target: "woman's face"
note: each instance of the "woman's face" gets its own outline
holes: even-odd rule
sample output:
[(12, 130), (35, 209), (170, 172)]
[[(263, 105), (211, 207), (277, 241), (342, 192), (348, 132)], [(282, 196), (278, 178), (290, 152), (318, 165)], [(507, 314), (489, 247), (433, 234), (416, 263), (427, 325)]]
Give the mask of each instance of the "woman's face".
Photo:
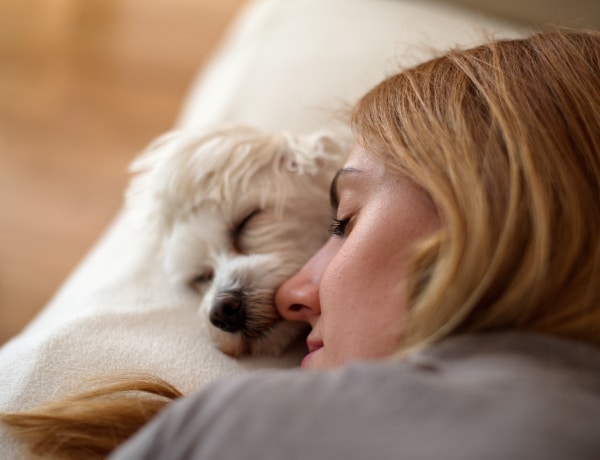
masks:
[(298, 273), (284, 283), (276, 293), (275, 302), (280, 313), (285, 319), (309, 323), (312, 329), (307, 339), (309, 353), (302, 362), (302, 367), (313, 369), (333, 368), (349, 362), (384, 357), (399, 349), (402, 344), (407, 316), (407, 277), (413, 243), (439, 227), (439, 221), (435, 208), (427, 195), (409, 180), (388, 174), (381, 162), (368, 156), (358, 145), (352, 151), (344, 167), (337, 174), (332, 185), (332, 202), (335, 214), (331, 238), (304, 266)]

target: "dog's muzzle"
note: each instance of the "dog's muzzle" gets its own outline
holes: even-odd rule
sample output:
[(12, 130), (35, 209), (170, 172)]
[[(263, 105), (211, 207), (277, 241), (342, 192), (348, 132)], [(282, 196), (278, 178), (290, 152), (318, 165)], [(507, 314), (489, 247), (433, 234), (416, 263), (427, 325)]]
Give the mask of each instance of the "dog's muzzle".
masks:
[(212, 306), (209, 316), (210, 322), (216, 327), (226, 332), (232, 333), (240, 331), (244, 328), (246, 321), (246, 315), (244, 305), (244, 297), (242, 293), (238, 291), (224, 293), (216, 298)]

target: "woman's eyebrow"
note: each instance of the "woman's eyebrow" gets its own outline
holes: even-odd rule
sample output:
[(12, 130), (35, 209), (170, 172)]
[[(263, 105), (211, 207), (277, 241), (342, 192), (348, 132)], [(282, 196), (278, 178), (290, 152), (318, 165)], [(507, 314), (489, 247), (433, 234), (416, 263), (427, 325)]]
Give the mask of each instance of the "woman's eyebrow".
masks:
[(337, 186), (338, 181), (339, 177), (344, 175), (351, 174), (355, 174), (360, 173), (360, 170), (350, 167), (345, 167), (347, 168), (342, 168), (337, 171), (332, 181), (330, 189), (330, 204), (333, 211), (336, 212), (338, 208), (339, 204), (339, 198)]

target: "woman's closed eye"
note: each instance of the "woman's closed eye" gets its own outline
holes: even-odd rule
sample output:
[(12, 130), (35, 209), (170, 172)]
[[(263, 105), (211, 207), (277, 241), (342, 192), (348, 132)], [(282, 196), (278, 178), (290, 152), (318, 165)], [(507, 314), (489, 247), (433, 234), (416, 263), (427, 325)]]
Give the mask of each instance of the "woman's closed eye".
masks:
[(343, 219), (338, 219), (334, 217), (333, 221), (330, 225), (329, 230), (330, 235), (341, 238), (346, 236), (346, 231), (348, 224), (351, 220), (349, 218)]
[(352, 191), (352, 187), (347, 182), (353, 178), (361, 174), (360, 170), (350, 167), (345, 167), (338, 170), (332, 181), (330, 189), (330, 204), (334, 217), (329, 229), (329, 234), (335, 237), (341, 238), (346, 237), (351, 229), (349, 226), (353, 221), (353, 215), (339, 220), (336, 216), (340, 214), (351, 214), (356, 215), (356, 212), (352, 212), (354, 206), (350, 203), (345, 202), (348, 198), (341, 198), (339, 188), (344, 189), (343, 185), (340, 187), (339, 182), (342, 181), (347, 185), (344, 186)]

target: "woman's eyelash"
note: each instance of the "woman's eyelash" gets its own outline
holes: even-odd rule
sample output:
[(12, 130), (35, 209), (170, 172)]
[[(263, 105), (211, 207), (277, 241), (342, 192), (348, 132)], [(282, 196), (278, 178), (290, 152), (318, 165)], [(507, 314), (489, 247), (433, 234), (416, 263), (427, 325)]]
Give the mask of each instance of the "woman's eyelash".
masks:
[(337, 237), (341, 237), (345, 236), (345, 233), (346, 227), (350, 219), (341, 219), (333, 218), (333, 222), (331, 224), (329, 228), (329, 234)]

